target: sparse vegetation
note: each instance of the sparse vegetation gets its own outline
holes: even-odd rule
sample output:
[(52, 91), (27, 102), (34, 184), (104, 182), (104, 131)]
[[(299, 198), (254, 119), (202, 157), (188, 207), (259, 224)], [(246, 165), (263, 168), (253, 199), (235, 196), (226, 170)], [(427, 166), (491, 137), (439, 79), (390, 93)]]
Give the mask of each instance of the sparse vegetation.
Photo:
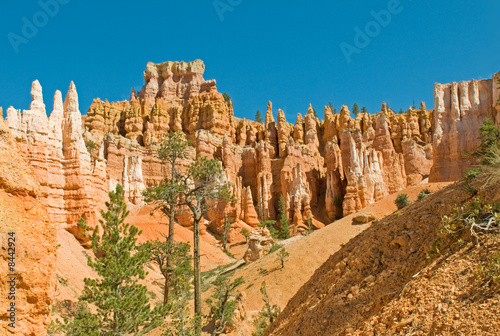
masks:
[(234, 218), (230, 217), (224, 216), (224, 224), (223, 229), (222, 244), (223, 250), (227, 250), (227, 246), (229, 238), (229, 235), (232, 229), (232, 223), (234, 222)]
[(315, 109), (313, 107), (312, 111), (313, 110), (314, 117), (318, 119), (319, 118), (317, 113)]
[(407, 194), (399, 194), (396, 198), (395, 203), (399, 210), (405, 207), (409, 204), (409, 199)]
[(357, 117), (360, 111), (359, 107), (357, 103), (354, 103), (352, 113), (354, 116), (354, 118), (358, 118)]
[(443, 224), (441, 231), (441, 233), (445, 233), (447, 238), (457, 237), (455, 240), (467, 238), (473, 236), (478, 243), (484, 235), (492, 232), (496, 232), (500, 230), (500, 202), (494, 203), (485, 203), (479, 196), (470, 202), (458, 207), (454, 208), (453, 214), (449, 216), (443, 216), (442, 220)]
[(252, 336), (262, 336), (270, 324), (272, 324), (281, 312), (281, 309), (276, 305), (271, 305), (269, 297), (267, 293), (266, 287), (266, 283), (262, 282), (260, 289), (261, 294), (262, 294), (265, 305), (259, 313), (257, 317), (254, 321), (254, 326), (257, 328), (256, 332), (252, 333)]
[(307, 236), (308, 235), (309, 235), (314, 231), (313, 226), (312, 218), (309, 216), (306, 222), (307, 226), (307, 228), (302, 234)]
[[(486, 119), (480, 128), (480, 134), (479, 138), (481, 141), (479, 148), (476, 152), (472, 153), (473, 156), (478, 156), (483, 158), (487, 160), (488, 156), (492, 150), (498, 149), (500, 142), (500, 131), (498, 127), (494, 123), (491, 119)], [(484, 163), (487, 164), (487, 162)]]
[(274, 244), (271, 248), (269, 254), (270, 254), (281, 249), (282, 247), (283, 249), (283, 245), (281, 244)]
[(500, 251), (496, 251), (489, 259), (486, 265), (481, 265), (477, 266), (476, 276), (484, 280), (486, 285), (500, 285)]
[(419, 202), (421, 200), (431, 193), (429, 189), (425, 189), (423, 190), (419, 193), (418, 198)]
[(284, 269), (285, 265), (285, 263), (286, 259), (290, 256), (289, 251), (288, 253), (284, 247), (280, 249), (277, 255), (277, 260), (279, 261), (281, 265), (281, 269)]
[(170, 314), (171, 322), (165, 325), (166, 329), (162, 336), (175, 336), (179, 335), (186, 336), (195, 336), (195, 328), (200, 321), (200, 317), (190, 315), (189, 301), (192, 297), (192, 291), (193, 269), (191, 260), (192, 258), (189, 253), (189, 244), (183, 243), (174, 243), (178, 245), (178, 251), (174, 246), (173, 251), (173, 255), (171, 259), (171, 271), (170, 284), (171, 288), (170, 293), (171, 299), (168, 307)]
[(228, 250), (228, 249), (224, 248), (222, 249), (225, 254), (229, 257), (235, 259), (234, 255)]
[(202, 292), (205, 292), (211, 288), (212, 288), (214, 281), (216, 280), (219, 275), (233, 275), (235, 272), (235, 270), (229, 271), (228, 270), (233, 268), (236, 265), (237, 261), (236, 261), (227, 265), (223, 265), (219, 266), (218, 267), (208, 271), (202, 273), (201, 276), (202, 288)]
[(250, 231), (244, 228), (243, 228), (240, 233), (244, 236), (245, 240), (245, 243), (248, 243), (248, 239), (250, 235)]
[(256, 121), (260, 123), (264, 122), (263, 121), (263, 120), (260, 110), (257, 110), (255, 117), (255, 121)]
[(332, 112), (333, 114), (334, 107), (333, 102), (329, 101), (331, 102), (328, 102), (328, 105)]
[(227, 102), (231, 101), (231, 98), (227, 93), (223, 93), (223, 95), (225, 102)]
[(267, 220), (265, 221), (260, 221), (259, 227), (264, 227), (268, 229), (274, 239), (278, 239), (279, 237), (279, 233), (277, 229), (275, 227), (276, 221), (274, 220)]
[(97, 146), (95, 142), (91, 140), (88, 140), (85, 144), (88, 152), (89, 152), (91, 155), (93, 151)]
[(289, 220), (288, 217), (286, 206), (283, 195), (280, 197), (279, 204), (279, 218), (280, 226), (278, 234), (279, 239), (286, 239), (290, 238)]
[(228, 276), (219, 276), (214, 283), (215, 290), (210, 299), (205, 300), (210, 306), (210, 312), (208, 316), (208, 320), (213, 326), (212, 336), (220, 335), (223, 334), (228, 323), (233, 323), (233, 320), (237, 303), (236, 298), (238, 294), (235, 289), (244, 283), (243, 277), (240, 277), (231, 282)]

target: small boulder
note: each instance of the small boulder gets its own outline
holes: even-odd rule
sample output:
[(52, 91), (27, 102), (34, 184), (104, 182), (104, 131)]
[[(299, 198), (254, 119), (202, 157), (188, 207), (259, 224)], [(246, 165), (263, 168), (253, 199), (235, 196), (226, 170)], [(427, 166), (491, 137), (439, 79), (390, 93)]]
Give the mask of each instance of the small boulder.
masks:
[(358, 223), (368, 223), (373, 221), (377, 218), (372, 214), (359, 214), (354, 217), (354, 221)]

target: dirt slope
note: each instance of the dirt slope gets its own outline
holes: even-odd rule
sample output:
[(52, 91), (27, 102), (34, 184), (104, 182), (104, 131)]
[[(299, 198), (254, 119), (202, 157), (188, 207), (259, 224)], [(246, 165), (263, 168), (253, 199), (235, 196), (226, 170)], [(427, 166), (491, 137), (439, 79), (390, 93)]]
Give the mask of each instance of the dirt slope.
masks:
[[(397, 210), (394, 201), (397, 194), (389, 196), (378, 202), (369, 206), (358, 213), (350, 215), (319, 230), (306, 237), (295, 237), (281, 243), (290, 254), (283, 270), (279, 269), (280, 264), (276, 259), (276, 253), (271, 254), (236, 271), (234, 278), (241, 276), (245, 278), (245, 283), (239, 288), (240, 292), (244, 293), (247, 315), (245, 319), (239, 323), (238, 329), (230, 335), (250, 335), (253, 330), (253, 317), (263, 306), (262, 296), (259, 291), (261, 283), (265, 280), (268, 293), (272, 304), (276, 304), (283, 309), (288, 302), (311, 277), (317, 269), (345, 244), (371, 226), (368, 224), (361, 225), (353, 223), (353, 218), (360, 213), (371, 213), (379, 219)], [(416, 200), (420, 191), (427, 188), (434, 192), (449, 184), (431, 184), (423, 183), (399, 192), (408, 194), (411, 201)], [(235, 251), (242, 246), (237, 246), (230, 251), (236, 255)], [(208, 291), (205, 296), (209, 295)]]
[(498, 288), (491, 288), (485, 284), (485, 280), (477, 277), (477, 266), (480, 261), (488, 260), (493, 251), (498, 251), (500, 247), (500, 237), (491, 236), (485, 244), (477, 248), (474, 243), (470, 243), (459, 251), (441, 258), (422, 270), (408, 285), (402, 292), (400, 297), (395, 298), (376, 316), (365, 322), (353, 335), (486, 335), (498, 335), (500, 331), (500, 294)]
[[(353, 239), (324, 263), (290, 301), (284, 311), (266, 334), (287, 336), (302, 335), (391, 335), (396, 334), (407, 335), (422, 334), (459, 335), (459, 326), (477, 324), (479, 328), (463, 328), (475, 332), (465, 334), (494, 334), (497, 322), (491, 317), (498, 308), (498, 294), (493, 302), (486, 300), (481, 303), (472, 303), (485, 311), (491, 306), (495, 308), (487, 314), (467, 314), (470, 307), (466, 302), (473, 299), (466, 294), (472, 289), (460, 282), (471, 278), (470, 267), (473, 254), (469, 255), (469, 261), (457, 254), (430, 266), (414, 278), (412, 277), (426, 267), (426, 253), (430, 245), (435, 241), (437, 232), (441, 224), (441, 216), (451, 213), (454, 206), (468, 200), (471, 196), (457, 183), (428, 196), (423, 200), (412, 205), (379, 221)], [(459, 277), (455, 272), (461, 269), (468, 271)], [(462, 304), (453, 304), (461, 296)], [(500, 198), (489, 195), (490, 200)]]

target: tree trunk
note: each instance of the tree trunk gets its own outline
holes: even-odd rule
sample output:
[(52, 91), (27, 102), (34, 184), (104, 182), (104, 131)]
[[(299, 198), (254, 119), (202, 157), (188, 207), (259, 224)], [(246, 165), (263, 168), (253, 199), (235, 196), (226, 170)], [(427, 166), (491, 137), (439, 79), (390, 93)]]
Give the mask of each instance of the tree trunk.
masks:
[[(194, 294), (195, 308), (195, 317), (202, 317), (201, 316), (202, 312), (201, 301), (201, 279), (200, 256), (200, 222), (201, 218), (194, 217), (194, 256), (193, 260), (194, 264), (194, 288), (195, 296)], [(196, 335), (201, 335), (201, 319), (197, 318), (196, 319), (195, 331)]]
[[(163, 276), (165, 277), (164, 286), (164, 297), (163, 304), (166, 306), (168, 304), (169, 290), (169, 284), (170, 286), (169, 277), (170, 277), (169, 273), (167, 273)], [(167, 266), (168, 264), (168, 258), (167, 260)]]
[(169, 229), (168, 244), (169, 250), (167, 256), (166, 265), (167, 271), (165, 279), (164, 300), (164, 305), (167, 305), (169, 300), (170, 283), (171, 269), (171, 261), (172, 257), (171, 256), (173, 248), (174, 240), (175, 215), (174, 205), (170, 205), (169, 224)]

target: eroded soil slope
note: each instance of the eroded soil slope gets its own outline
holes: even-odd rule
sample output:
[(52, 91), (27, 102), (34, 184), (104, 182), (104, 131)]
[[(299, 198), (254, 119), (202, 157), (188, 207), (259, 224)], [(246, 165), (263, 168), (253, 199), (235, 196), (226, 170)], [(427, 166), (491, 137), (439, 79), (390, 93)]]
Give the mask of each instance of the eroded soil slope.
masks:
[[(403, 329), (402, 335), (418, 331), (422, 334), (459, 334), (459, 330), (475, 330), (471, 334), (493, 334), (497, 328), (492, 318), (498, 309), (498, 293), (490, 303), (483, 295), (480, 303), (466, 293), (476, 287), (471, 284), (469, 288), (464, 284), (472, 279), (473, 253), (466, 259), (456, 253), (430, 266), (417, 276), (427, 265), (426, 255), (430, 246), (436, 239), (443, 215), (450, 214), (455, 206), (472, 198), (459, 183), (447, 187), (381, 220), (353, 239), (324, 263), (290, 301), (278, 319), (265, 335), (345, 335), (349, 334), (368, 335), (392, 335)], [(483, 310), (490, 310), (487, 314), (472, 314), (467, 300)], [(487, 201), (498, 200), (497, 187), (484, 196)], [(460, 278), (455, 271), (468, 269)], [(476, 324), (477, 329), (462, 326)], [(459, 297), (463, 304), (455, 304)], [(459, 320), (458, 325), (451, 318)], [(441, 314), (445, 314), (448, 318), (442, 318)], [(448, 281), (454, 276), (455, 281)]]

